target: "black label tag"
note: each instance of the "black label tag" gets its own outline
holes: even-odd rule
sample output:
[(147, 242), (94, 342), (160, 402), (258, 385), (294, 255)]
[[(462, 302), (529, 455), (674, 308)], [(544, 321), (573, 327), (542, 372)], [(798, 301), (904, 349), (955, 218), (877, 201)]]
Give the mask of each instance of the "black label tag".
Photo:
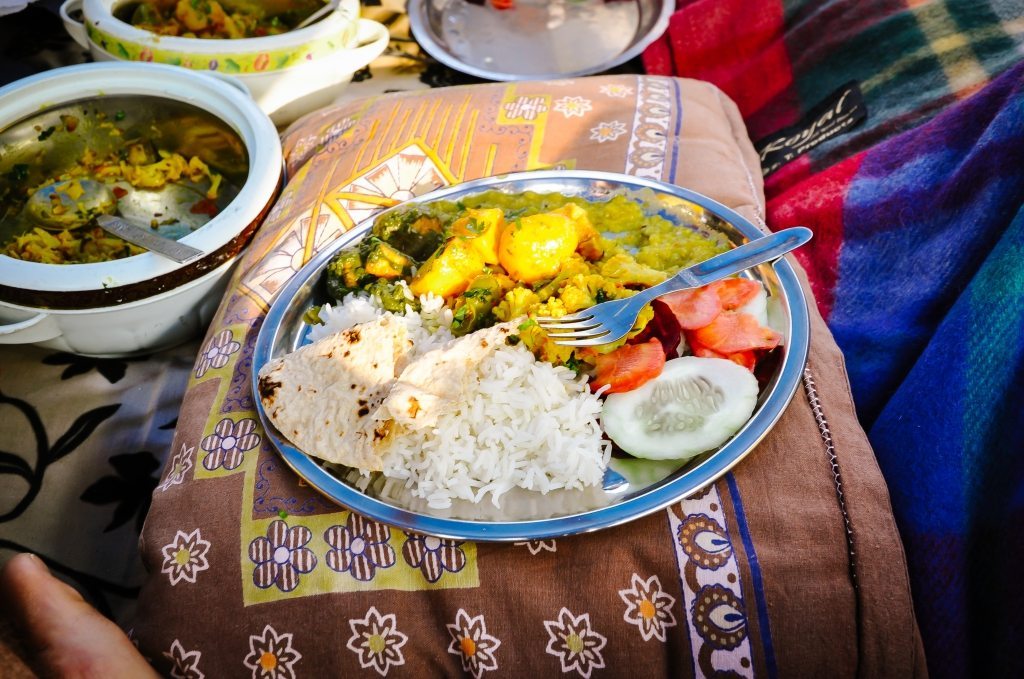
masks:
[(839, 88), (812, 109), (796, 124), (789, 126), (758, 141), (754, 145), (760, 156), (763, 173), (766, 176), (818, 145), (860, 124), (867, 116), (867, 110), (858, 82), (850, 81)]

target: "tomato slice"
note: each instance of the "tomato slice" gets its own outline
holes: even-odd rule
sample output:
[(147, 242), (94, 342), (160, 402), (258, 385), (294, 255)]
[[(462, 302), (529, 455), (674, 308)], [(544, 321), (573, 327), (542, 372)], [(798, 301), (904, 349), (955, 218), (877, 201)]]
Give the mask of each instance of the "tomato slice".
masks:
[(728, 354), (722, 354), (700, 343), (691, 336), (687, 337), (690, 349), (694, 356), (705, 358), (724, 358), (740, 365), (753, 372), (758, 360), (758, 352), (754, 350), (741, 351)]
[(604, 386), (610, 387), (605, 393), (619, 393), (633, 390), (661, 374), (666, 361), (665, 353), (659, 339), (651, 338), (648, 342), (641, 344), (624, 345), (612, 352), (596, 356), (596, 376), (591, 383), (591, 389), (595, 391)]
[(727, 359), (742, 366), (752, 372), (753, 372), (758, 360), (758, 352), (751, 350), (736, 352), (726, 355)]
[(694, 330), (686, 336), (699, 344), (725, 355), (757, 349), (772, 349), (780, 343), (782, 337), (772, 329), (764, 327), (751, 315), (734, 311), (725, 311), (720, 314), (708, 325)]
[(672, 311), (682, 329), (694, 329), (703, 327), (711, 323), (719, 314), (722, 310), (722, 304), (717, 293), (707, 285), (700, 288), (683, 290), (659, 297), (658, 301), (668, 306)]
[(760, 283), (749, 279), (741, 278), (728, 278), (709, 284), (709, 288), (715, 291), (724, 309), (729, 310), (739, 309), (754, 298), (762, 289)]

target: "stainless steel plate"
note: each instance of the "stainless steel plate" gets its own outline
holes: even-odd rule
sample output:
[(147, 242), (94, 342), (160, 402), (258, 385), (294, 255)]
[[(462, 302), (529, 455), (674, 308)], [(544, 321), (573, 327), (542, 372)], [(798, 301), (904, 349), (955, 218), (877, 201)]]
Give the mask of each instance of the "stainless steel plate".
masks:
[[(769, 294), (769, 324), (784, 336), (778, 363), (764, 381), (754, 413), (745, 426), (722, 447), (684, 464), (614, 459), (603, 488), (584, 491), (559, 491), (545, 494), (523, 491), (502, 496), (501, 505), (457, 503), (449, 510), (435, 510), (401, 492), (384, 495), (360, 491), (357, 473), (336, 474), (290, 444), (272, 425), (257, 399), (258, 414), (270, 438), (288, 465), (308, 483), (334, 501), (368, 517), (415, 532), (457, 539), (508, 541), (547, 538), (607, 528), (649, 514), (706, 487), (744, 458), (774, 426), (798, 387), (808, 351), (809, 329), (806, 301), (793, 268), (783, 259), (772, 265), (761, 265), (747, 274), (763, 283)], [(620, 174), (582, 171), (537, 171), (486, 178), (435, 191), (408, 201), (418, 203), (442, 199), (453, 200), (484, 191), (559, 193), (599, 201), (624, 193), (645, 204), (645, 208), (677, 223), (681, 227), (723, 236), (735, 245), (762, 236), (761, 232), (741, 215), (704, 196), (679, 187)], [(361, 239), (373, 225), (370, 219), (356, 226), (304, 266), (280, 292), (269, 310), (258, 336), (253, 355), (253, 393), (257, 393), (257, 376), (262, 365), (307, 343), (309, 328), (302, 318), (308, 308), (328, 301), (321, 282), (322, 273), (335, 252)]]
[(437, 60), (454, 69), (482, 78), (502, 81), (572, 77), (602, 72), (619, 65), (638, 55), (665, 31), (675, 4), (667, 0), (409, 0), (407, 10), (412, 31), (419, 45)]

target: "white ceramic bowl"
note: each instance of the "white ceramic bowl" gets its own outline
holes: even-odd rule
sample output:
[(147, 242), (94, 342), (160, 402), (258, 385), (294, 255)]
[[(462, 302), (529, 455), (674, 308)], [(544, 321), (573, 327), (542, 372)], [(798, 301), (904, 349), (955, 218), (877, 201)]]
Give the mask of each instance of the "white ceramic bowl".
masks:
[(0, 255), (0, 344), (33, 343), (89, 355), (126, 355), (163, 349), (191, 338), (208, 322), (235, 260), (272, 205), (282, 181), (282, 154), (277, 132), (269, 118), (241, 88), (212, 76), (163, 65), (120, 62), (59, 68), (0, 88), (0, 131), (11, 124), (67, 102), (107, 96), (148, 95), (184, 102), (209, 112), (234, 129), (245, 145), (249, 158), (249, 174), (234, 200), (209, 222), (180, 240), (208, 254), (187, 266), (149, 252), (113, 261), (87, 264), (55, 265), (23, 261)]
[(263, 110), (279, 125), (284, 125), (305, 113), (332, 103), (358, 70), (366, 66), (386, 49), (389, 38), (388, 30), (380, 23), (358, 17), (358, 0), (341, 0), (336, 10), (309, 26), (277, 35), (242, 39), (206, 39), (163, 36), (137, 28), (115, 17), (114, 12), (129, 0), (66, 0), (60, 10), (67, 32), (98, 61), (118, 60), (163, 63), (201, 71), (210, 71), (230, 76), (243, 83)]

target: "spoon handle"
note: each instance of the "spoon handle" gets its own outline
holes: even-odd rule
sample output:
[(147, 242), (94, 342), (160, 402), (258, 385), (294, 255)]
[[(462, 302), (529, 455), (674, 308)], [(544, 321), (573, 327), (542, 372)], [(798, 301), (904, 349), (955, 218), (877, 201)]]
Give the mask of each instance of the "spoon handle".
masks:
[(187, 264), (202, 257), (205, 253), (198, 249), (181, 242), (167, 238), (142, 228), (117, 216), (107, 215), (102, 215), (97, 218), (97, 223), (105, 230), (129, 242), (171, 259), (182, 264)]

